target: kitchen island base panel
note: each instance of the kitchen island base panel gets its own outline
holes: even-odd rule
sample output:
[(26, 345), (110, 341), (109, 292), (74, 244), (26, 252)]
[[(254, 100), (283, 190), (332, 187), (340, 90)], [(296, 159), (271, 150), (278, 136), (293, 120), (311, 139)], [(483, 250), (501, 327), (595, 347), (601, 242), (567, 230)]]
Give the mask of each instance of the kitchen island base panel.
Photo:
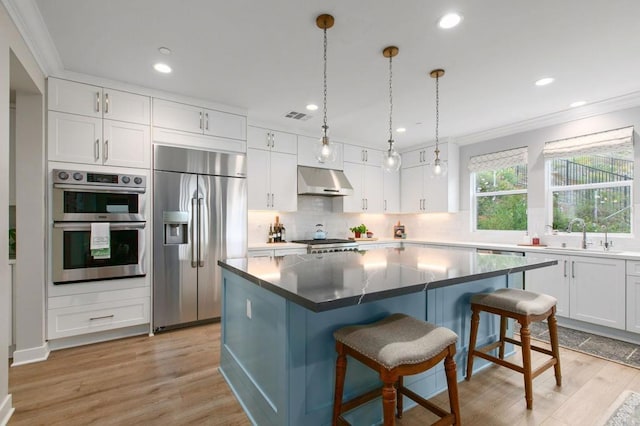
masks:
[[(261, 425), (330, 425), (332, 415), (336, 352), (333, 332), (342, 326), (376, 321), (392, 313), (399, 312), (452, 329), (458, 336), (456, 360), (459, 380), (463, 380), (471, 313), (469, 301), (472, 294), (503, 288), (507, 285), (507, 276), (495, 277), (443, 288), (403, 295), (367, 303), (321, 312), (312, 312), (223, 268), (223, 302), (220, 370), (252, 421)], [(379, 376), (368, 367), (350, 358), (344, 394), (345, 400), (380, 386)], [(428, 398), (446, 389), (447, 384), (443, 365), (438, 366), (424, 373), (406, 378), (405, 385), (413, 391)], [(344, 416), (353, 424), (362, 424), (370, 419), (373, 424), (382, 418), (381, 402), (378, 398)], [(482, 319), (478, 337), (478, 343), (496, 341), (500, 322), (488, 316)], [(491, 363), (476, 361), (474, 371), (478, 371)], [(416, 404), (409, 399), (403, 398), (407, 410)]]

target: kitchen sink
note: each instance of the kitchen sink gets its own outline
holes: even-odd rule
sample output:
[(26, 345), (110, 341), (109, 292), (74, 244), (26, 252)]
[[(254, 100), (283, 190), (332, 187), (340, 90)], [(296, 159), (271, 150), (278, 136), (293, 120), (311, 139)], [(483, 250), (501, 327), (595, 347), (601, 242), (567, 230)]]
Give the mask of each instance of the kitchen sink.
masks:
[(598, 246), (596, 247), (590, 247), (585, 249), (578, 247), (556, 247), (548, 246), (544, 249), (551, 250), (565, 251), (580, 252), (591, 253), (614, 254), (619, 254), (624, 252), (620, 250), (614, 250), (610, 249), (605, 251), (604, 248)]

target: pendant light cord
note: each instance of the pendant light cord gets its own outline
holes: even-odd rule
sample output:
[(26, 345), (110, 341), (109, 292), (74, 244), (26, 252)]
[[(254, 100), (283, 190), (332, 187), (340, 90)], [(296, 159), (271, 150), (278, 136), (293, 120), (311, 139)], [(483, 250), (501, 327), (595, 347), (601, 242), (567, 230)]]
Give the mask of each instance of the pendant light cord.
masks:
[(324, 57), (323, 55), (324, 65), (323, 84), (324, 88), (323, 97), (324, 95), (323, 104), (323, 113), (324, 117), (323, 128), (323, 132), (325, 139), (327, 136), (328, 127), (327, 124), (327, 29), (325, 28), (323, 29), (324, 35), (324, 41), (323, 45), (324, 49)]
[(389, 145), (390, 143), (389, 149), (392, 149), (393, 140), (392, 129), (392, 125), (393, 103), (392, 80), (392, 60), (393, 56), (391, 54), (389, 57), (389, 106), (390, 104), (389, 111)]
[(436, 155), (438, 155), (439, 151), (439, 78), (440, 77), (436, 76), (436, 123), (435, 128), (436, 150)]

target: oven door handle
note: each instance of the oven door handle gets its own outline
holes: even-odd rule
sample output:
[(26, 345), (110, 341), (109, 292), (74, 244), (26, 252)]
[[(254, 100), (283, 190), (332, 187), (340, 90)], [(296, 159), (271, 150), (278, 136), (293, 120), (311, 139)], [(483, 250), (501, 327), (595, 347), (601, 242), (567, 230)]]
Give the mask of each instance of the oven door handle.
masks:
[[(52, 227), (65, 230), (78, 231), (85, 231), (91, 229), (91, 222), (55, 222)], [(115, 230), (138, 230), (146, 228), (146, 222), (109, 222), (110, 229)]]
[(78, 185), (70, 184), (61, 184), (57, 183), (52, 186), (55, 188), (67, 190), (71, 190), (75, 192), (84, 192), (107, 193), (139, 194), (142, 194), (146, 192), (146, 188), (142, 187), (134, 188), (136, 187), (125, 187), (103, 186)]
[(197, 199), (192, 197), (191, 204), (191, 264), (192, 268), (197, 268), (197, 252), (199, 232), (196, 228), (197, 228), (197, 221), (196, 217), (197, 211)]

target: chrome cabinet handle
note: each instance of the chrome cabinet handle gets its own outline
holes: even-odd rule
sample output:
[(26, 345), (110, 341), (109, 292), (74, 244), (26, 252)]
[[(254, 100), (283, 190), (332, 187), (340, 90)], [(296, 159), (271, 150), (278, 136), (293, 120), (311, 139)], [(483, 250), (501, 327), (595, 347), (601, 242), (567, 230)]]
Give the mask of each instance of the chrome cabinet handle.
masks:
[(109, 150), (108, 139), (104, 141), (104, 153), (103, 158), (104, 156), (104, 161), (107, 161), (108, 159), (108, 154)]
[(203, 235), (203, 231), (202, 220), (204, 215), (203, 206), (203, 198), (198, 198), (197, 204), (198, 206), (198, 265), (202, 268), (205, 264), (203, 258), (203, 252), (201, 244), (201, 241), (204, 240)]
[(384, 200), (384, 209), (386, 212), (387, 208), (387, 200)]
[(361, 199), (361, 209), (364, 210), (364, 199)]
[(96, 139), (94, 146), (94, 151), (95, 161), (98, 161), (99, 159), (99, 139)]
[(274, 207), (275, 199), (274, 193), (271, 193), (271, 207)]
[(567, 275), (567, 260), (564, 260), (563, 273), (563, 275), (566, 279)]
[(267, 205), (265, 206), (270, 207), (270, 193), (265, 194), (267, 195)]
[(208, 113), (209, 112), (205, 113), (205, 130), (209, 131), (209, 117)]
[(366, 205), (365, 209), (368, 210), (368, 199), (365, 199), (365, 207)]
[(196, 220), (197, 199), (192, 197), (191, 224), (191, 264), (192, 268), (197, 268), (197, 260), (196, 262), (197, 255), (196, 250), (197, 246), (196, 235), (196, 229), (197, 225)]
[(367, 162), (368, 162), (368, 150), (364, 150), (364, 161)]
[(275, 134), (273, 133), (271, 133), (271, 148), (274, 148), (275, 146)]
[(361, 161), (364, 162), (365, 160), (365, 150), (361, 150)]
[(94, 317), (88, 319), (91, 321), (97, 320), (101, 319), (114, 318), (114, 314), (112, 314), (110, 315), (102, 316), (98, 317)]
[(266, 143), (267, 147), (271, 147), (271, 133), (269, 132), (268, 131), (266, 139)]
[(108, 93), (105, 93), (104, 98), (105, 96), (105, 104), (104, 113), (107, 114), (109, 113), (109, 100)]
[(202, 129), (203, 129), (203, 114), (201, 111), (199, 114), (200, 123), (199, 124), (199, 128)]
[(100, 112), (100, 92), (96, 92), (96, 112)]
[(571, 274), (573, 279), (574, 277), (575, 279), (575, 261), (572, 261)]

